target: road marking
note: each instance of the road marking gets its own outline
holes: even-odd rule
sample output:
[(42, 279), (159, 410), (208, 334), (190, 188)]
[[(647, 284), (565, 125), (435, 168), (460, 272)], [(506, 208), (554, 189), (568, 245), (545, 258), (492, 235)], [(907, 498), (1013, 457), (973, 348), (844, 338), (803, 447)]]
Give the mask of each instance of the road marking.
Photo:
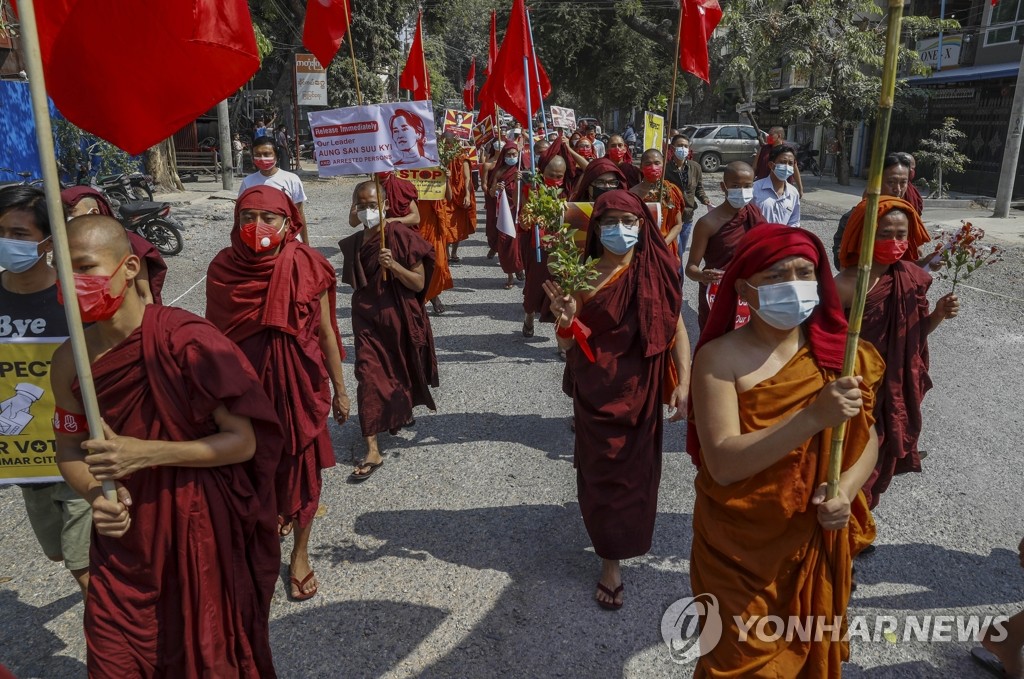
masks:
[(1012, 301), (1024, 303), (1024, 299), (1010, 296), (1000, 293), (986, 290), (974, 287), (963, 283), (959, 283), (960, 286), (966, 288), (977, 291), (1003, 298)]
[(205, 275), (200, 279), (187, 290), (172, 301), (167, 304), (167, 306), (172, 306), (187, 295), (206, 279), (208, 275)]

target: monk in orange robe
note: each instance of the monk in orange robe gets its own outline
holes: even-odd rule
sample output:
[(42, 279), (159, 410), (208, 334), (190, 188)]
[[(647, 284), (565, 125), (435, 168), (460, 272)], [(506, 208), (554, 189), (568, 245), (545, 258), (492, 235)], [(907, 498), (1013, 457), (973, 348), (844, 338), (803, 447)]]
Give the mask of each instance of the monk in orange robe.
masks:
[[(874, 395), (885, 368), (880, 356), (868, 342), (859, 344), (854, 377), (836, 378), (842, 367), (847, 323), (834, 285), (825, 248), (817, 237), (802, 229), (770, 224), (755, 227), (744, 237), (727, 271), (697, 348), (693, 368), (688, 451), (698, 465), (691, 559), (691, 591), (715, 597), (723, 627), (721, 641), (700, 658), (693, 677), (816, 677), (841, 678), (842, 664), (849, 656), (845, 619), (851, 588), (852, 554), (873, 538), (874, 528), (861, 489), (874, 466), (878, 446), (873, 417)], [(845, 421), (847, 426), (837, 498), (825, 499), (831, 430)], [(807, 642), (795, 635), (775, 637), (756, 634), (758, 620), (770, 615), (812, 626)], [(750, 323), (732, 331), (737, 296), (743, 298), (753, 311)], [(821, 620), (836, 627), (832, 631), (816, 624)], [(749, 631), (744, 640), (737, 618)]]
[(477, 207), (469, 158), (468, 149), (464, 148), (448, 165), (448, 188), (449, 192), (448, 205), (452, 216), (450, 222), (449, 242), (451, 247), (448, 262), (459, 263), (458, 251), (459, 243), (466, 240), (477, 230)]
[(641, 161), (641, 172), (643, 179), (629, 190), (649, 203), (661, 203), (662, 210), (660, 230), (673, 255), (679, 260), (678, 245), (678, 238), (683, 226), (682, 218), (685, 207), (685, 198), (677, 186), (663, 179), (664, 161), (662, 153), (654, 148), (644, 152)]
[(439, 296), (445, 290), (451, 289), (454, 285), (448, 261), (447, 246), (452, 219), (449, 203), (445, 200), (419, 200), (418, 204), (420, 216), (419, 235), (435, 247), (435, 264), (432, 276), (428, 283), (424, 299), (430, 301), (436, 314), (441, 314), (447, 311)]
[[(927, 294), (933, 278), (917, 264), (920, 246), (931, 239), (917, 211), (909, 201), (884, 195), (879, 202), (876, 240), (860, 337), (875, 346), (886, 362), (885, 379), (876, 403), (875, 417), (879, 424), (879, 454), (875, 469), (864, 488), (871, 508), (875, 507), (895, 475), (921, 471), (921, 454), (917, 446), (922, 427), (921, 403), (932, 384), (929, 374), (928, 336), (941, 322), (958, 314), (959, 302), (953, 293), (942, 297), (931, 312)], [(856, 285), (858, 260), (867, 204), (865, 199), (853, 209), (847, 223), (840, 249), (841, 270), (835, 280), (844, 309), (852, 306)]]

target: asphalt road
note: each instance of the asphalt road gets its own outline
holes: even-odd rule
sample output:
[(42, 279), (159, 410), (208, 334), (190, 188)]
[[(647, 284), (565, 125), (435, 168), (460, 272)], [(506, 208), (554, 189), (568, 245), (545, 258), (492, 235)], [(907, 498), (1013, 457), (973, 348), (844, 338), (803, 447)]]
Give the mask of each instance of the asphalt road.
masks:
[[(693, 665), (674, 665), (660, 636), (661, 615), (673, 601), (691, 594), (688, 575), (694, 469), (684, 451), (685, 428), (666, 426), (665, 459), (656, 532), (651, 553), (625, 563), (626, 604), (617, 614), (599, 610), (592, 598), (600, 563), (591, 548), (576, 505), (568, 399), (560, 392), (562, 370), (550, 327), (539, 325), (535, 338), (521, 337), (521, 286), (507, 292), (495, 260), (486, 260), (482, 228), (461, 250), (463, 263), (453, 267), (456, 288), (442, 296), (450, 311), (432, 319), (441, 373), (437, 413), (418, 412), (416, 427), (381, 439), (387, 463), (359, 487), (345, 484), (351, 462), (364, 451), (357, 424), (330, 425), (339, 466), (324, 472), (324, 515), (314, 526), (311, 551), (321, 590), (310, 602), (290, 603), (285, 594), (286, 561), (272, 607), (271, 635), (280, 677), (688, 677)], [(1016, 554), (1024, 513), (1020, 445), (1024, 375), (1024, 248), (1017, 245), (999, 266), (978, 272), (961, 291), (962, 315), (940, 327), (931, 340), (933, 390), (924, 403), (925, 473), (896, 479), (876, 512), (879, 534), (876, 554), (860, 559), (851, 615), (1010, 614), (1023, 607), (1024, 579)], [(81, 596), (69, 575), (42, 555), (29, 528), (18, 489), (0, 487), (0, 621), (0, 661), (21, 677), (85, 677)], [(174, 210), (188, 227), (184, 253), (171, 259), (164, 300), (201, 314), (205, 306), (203, 276), (211, 257), (229, 242), (232, 203), (203, 199)], [(984, 677), (968, 658), (970, 642), (854, 642), (847, 677)], [(313, 244), (340, 268), (337, 240), (349, 231), (346, 218), (353, 181), (306, 181)], [(804, 205), (805, 226), (830, 241), (839, 213), (810, 203)], [(694, 342), (696, 285), (686, 282), (684, 315)], [(342, 333), (350, 337), (348, 290), (337, 300)], [(351, 395), (355, 393), (351, 355), (344, 365)], [(948, 281), (935, 282), (932, 301), (949, 289)]]

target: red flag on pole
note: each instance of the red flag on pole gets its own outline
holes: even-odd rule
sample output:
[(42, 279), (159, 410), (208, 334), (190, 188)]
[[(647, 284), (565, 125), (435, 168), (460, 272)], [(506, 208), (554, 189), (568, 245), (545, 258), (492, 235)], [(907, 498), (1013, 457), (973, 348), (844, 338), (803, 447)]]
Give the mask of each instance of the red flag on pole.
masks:
[(407, 62), (399, 80), (399, 86), (411, 92), (413, 100), (427, 100), (431, 98), (429, 78), (423, 45), (422, 32), (422, 10), (418, 15), (414, 39), (408, 57)]
[[(243, 86), (259, 68), (259, 57), (247, 0), (153, 0), (133, 4), (130, 12), (124, 3), (101, 0), (64, 0), (44, 3), (45, 9), (36, 13), (47, 91), (62, 115), (77, 126), (135, 155), (167, 138)], [(124, 55), (155, 55), (155, 58), (128, 58)]]
[(680, 27), (680, 65), (682, 69), (710, 83), (709, 70), (708, 43), (723, 14), (718, 0), (683, 0)]
[(350, 0), (308, 0), (304, 22), (302, 42), (317, 58), (321, 65), (326, 68), (334, 58), (340, 47), (343, 39), (351, 24), (352, 14)]
[(474, 111), (475, 105), (475, 57), (471, 59), (471, 63), (467, 77), (463, 87), (463, 100), (465, 108), (464, 110), (470, 112)]
[(490, 27), (490, 38), (488, 54), (488, 61), (485, 75), (489, 76), (494, 67), (494, 63), (498, 53), (498, 49), (496, 25), (496, 11), (492, 11)]
[[(541, 98), (550, 94), (551, 86), (543, 66), (536, 60), (529, 37), (523, 0), (514, 0), (508, 26), (490, 74), (480, 93), (480, 100), (500, 107), (514, 117), (527, 130), (532, 129), (531, 118), (539, 108)], [(531, 111), (527, 111), (526, 86), (524, 67), (524, 58), (529, 59), (526, 71), (529, 75)], [(535, 79), (535, 72), (539, 77), (539, 83)]]

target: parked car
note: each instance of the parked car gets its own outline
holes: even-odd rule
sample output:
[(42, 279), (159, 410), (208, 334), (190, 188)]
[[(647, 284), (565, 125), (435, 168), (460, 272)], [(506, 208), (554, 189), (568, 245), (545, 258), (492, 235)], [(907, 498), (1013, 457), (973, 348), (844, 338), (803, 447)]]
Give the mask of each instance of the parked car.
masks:
[(759, 144), (755, 128), (750, 125), (722, 123), (688, 125), (681, 131), (691, 139), (691, 158), (699, 162), (705, 172), (714, 172), (724, 165), (734, 161), (743, 161), (753, 164), (759, 149)]
[(596, 131), (602, 128), (600, 121), (594, 117), (577, 117), (577, 126), (578, 128), (586, 126), (588, 128)]

